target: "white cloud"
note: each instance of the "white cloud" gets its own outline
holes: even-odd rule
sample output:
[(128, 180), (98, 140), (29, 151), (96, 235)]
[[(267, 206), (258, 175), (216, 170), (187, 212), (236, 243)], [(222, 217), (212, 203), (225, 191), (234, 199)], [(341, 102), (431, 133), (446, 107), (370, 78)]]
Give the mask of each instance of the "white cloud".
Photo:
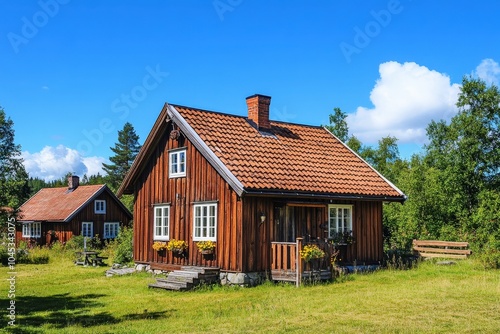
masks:
[(449, 119), (457, 112), (456, 103), (460, 88), (460, 84), (451, 84), (448, 76), (412, 62), (400, 63), (392, 61), (384, 63), (379, 66), (380, 77), (377, 81), (370, 95), (374, 108), (358, 107), (356, 111), (348, 116), (347, 121), (351, 132), (363, 142), (368, 144), (375, 143), (381, 138), (389, 135), (398, 138), (400, 143), (424, 143), (426, 138), (426, 128), (431, 120)]
[(479, 78), (483, 80), (488, 84), (494, 84), (498, 86), (500, 75), (500, 65), (492, 59), (484, 59), (476, 68), (473, 74)]
[(50, 181), (62, 178), (69, 172), (82, 176), (86, 174), (89, 176), (99, 173), (104, 174), (102, 167), (102, 163), (106, 160), (101, 157), (85, 157), (76, 150), (61, 145), (56, 147), (48, 146), (44, 147), (41, 151), (36, 153), (22, 152), (25, 167), (30, 176), (40, 178), (46, 181)]

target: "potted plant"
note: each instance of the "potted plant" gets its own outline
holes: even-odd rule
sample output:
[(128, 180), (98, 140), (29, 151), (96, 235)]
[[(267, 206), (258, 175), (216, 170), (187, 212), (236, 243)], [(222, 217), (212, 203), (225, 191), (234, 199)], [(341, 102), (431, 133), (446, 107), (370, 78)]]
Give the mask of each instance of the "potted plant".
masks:
[(201, 253), (205, 255), (209, 254), (213, 254), (216, 244), (212, 241), (201, 241), (196, 243), (198, 249)]
[(167, 247), (167, 250), (171, 251), (175, 254), (181, 254), (185, 252), (187, 250), (188, 246), (187, 242), (183, 240), (181, 240), (171, 239), (168, 243), (166, 249)]
[(349, 245), (355, 242), (355, 239), (352, 231), (346, 231), (342, 232), (335, 232), (331, 238), (331, 242), (335, 245)]
[(164, 255), (165, 251), (167, 248), (167, 244), (165, 242), (155, 241), (152, 246), (153, 249), (157, 251), (160, 255)]
[(325, 256), (325, 252), (318, 247), (319, 246), (312, 244), (308, 244), (310, 245), (305, 245), (301, 251), (300, 252), (300, 256), (304, 261), (308, 262), (314, 259), (319, 259), (324, 257)]

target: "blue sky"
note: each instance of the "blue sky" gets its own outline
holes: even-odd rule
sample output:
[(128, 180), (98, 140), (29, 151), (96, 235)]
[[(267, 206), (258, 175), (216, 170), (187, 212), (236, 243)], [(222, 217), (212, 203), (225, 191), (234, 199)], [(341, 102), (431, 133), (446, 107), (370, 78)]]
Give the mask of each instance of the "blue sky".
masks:
[(375, 145), (382, 136), (392, 135), (399, 138), (401, 154), (406, 157), (418, 151), (425, 142), (425, 128), (431, 119), (448, 119), (457, 111), (454, 106), (463, 75), (475, 75), (497, 85), (500, 77), (499, 56), (500, 27), (497, 23), (500, 1), (432, 1), (428, 0), (352, 1), (308, 1), (218, 0), (196, 1), (93, 1), (71, 0), (9, 1), (0, 0), (0, 104), (15, 123), (16, 142), (21, 145), (27, 169), (31, 175), (49, 180), (62, 177), (67, 172), (94, 174), (112, 153), (109, 148), (117, 141), (117, 133), (126, 121), (132, 123), (142, 143), (165, 102), (246, 116), (245, 97), (258, 93), (272, 96), (270, 119), (315, 125), (326, 124), (334, 106), (349, 114), (349, 129), (366, 144)]

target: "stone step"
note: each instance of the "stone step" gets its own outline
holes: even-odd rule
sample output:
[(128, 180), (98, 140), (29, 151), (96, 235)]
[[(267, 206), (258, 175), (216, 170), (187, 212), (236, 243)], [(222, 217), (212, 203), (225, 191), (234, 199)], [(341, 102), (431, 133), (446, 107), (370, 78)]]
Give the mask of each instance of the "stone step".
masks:
[(149, 287), (180, 291), (189, 290), (201, 284), (211, 284), (219, 281), (219, 268), (196, 267), (190, 266), (184, 266), (179, 270), (175, 270), (169, 273), (166, 278), (157, 279), (157, 283), (149, 284)]
[(148, 285), (149, 288), (156, 288), (168, 290), (179, 291), (185, 291), (191, 289), (190, 287), (186, 287), (185, 285), (171, 283), (157, 282), (158, 283), (153, 283)]
[(195, 272), (196, 272), (204, 274), (219, 274), (220, 270), (219, 268), (215, 267), (204, 267), (186, 266), (182, 266), (180, 271)]

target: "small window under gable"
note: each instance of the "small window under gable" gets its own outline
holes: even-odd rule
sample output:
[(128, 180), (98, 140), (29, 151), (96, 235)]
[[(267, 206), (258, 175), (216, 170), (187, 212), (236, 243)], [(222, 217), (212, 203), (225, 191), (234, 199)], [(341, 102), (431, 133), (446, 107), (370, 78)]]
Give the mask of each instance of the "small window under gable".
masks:
[(94, 212), (97, 214), (105, 214), (106, 212), (106, 201), (104, 200), (95, 200), (94, 203)]
[(171, 151), (169, 153), (169, 176), (170, 178), (181, 177), (185, 177), (186, 175), (186, 149), (184, 148), (182, 149)]

